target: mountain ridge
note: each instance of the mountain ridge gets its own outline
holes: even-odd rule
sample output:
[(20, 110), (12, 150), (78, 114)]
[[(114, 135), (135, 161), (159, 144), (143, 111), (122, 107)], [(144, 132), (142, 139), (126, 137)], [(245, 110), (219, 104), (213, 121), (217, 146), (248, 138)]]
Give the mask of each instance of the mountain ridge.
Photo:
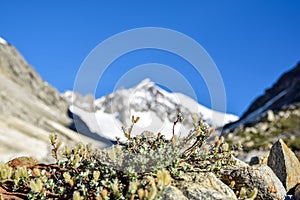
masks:
[[(199, 118), (216, 127), (224, 125), (226, 122), (236, 120), (237, 116), (220, 112), (214, 111), (197, 103), (196, 101), (189, 97), (179, 93), (173, 93), (166, 91), (158, 86), (154, 82), (149, 79), (145, 79), (134, 87), (127, 89), (120, 89), (115, 92), (99, 98), (100, 99), (93, 99), (93, 95), (89, 95), (84, 97), (75, 92), (69, 91), (65, 92), (63, 96), (70, 105), (70, 110), (88, 124), (88, 125), (95, 133), (114, 141), (116, 136), (123, 138), (122, 126), (127, 126), (128, 128), (131, 124), (131, 117), (132, 115), (140, 117), (139, 122), (135, 125), (134, 134), (140, 133), (144, 131), (149, 131), (160, 132), (170, 137), (172, 130), (173, 124), (179, 112), (186, 118), (181, 125), (181, 134), (187, 134), (189, 130), (193, 127), (193, 122), (192, 115), (197, 114)], [(111, 124), (110, 130), (103, 128), (107, 124)], [(98, 127), (94, 124), (99, 124)]]
[(298, 62), (295, 67), (288, 71), (282, 74), (276, 82), (269, 88), (265, 90), (264, 94), (259, 96), (252, 102), (248, 108), (242, 115), (240, 119), (235, 122), (230, 123), (224, 126), (225, 130), (236, 128), (239, 124), (245, 124), (253, 122), (261, 115), (265, 114), (269, 110), (276, 112), (281, 111), (282, 107), (287, 106), (296, 102), (300, 102), (300, 62)]
[(7, 161), (14, 157), (23, 156), (33, 156), (43, 162), (48, 162), (52, 159), (49, 153), (49, 134), (54, 133), (60, 135), (64, 144), (72, 145), (84, 140), (91, 142), (96, 146), (106, 146), (102, 142), (91, 139), (68, 128), (73, 121), (68, 115), (68, 105), (60, 95), (57, 90), (44, 81), (26, 61), (13, 45), (2, 39), (0, 42), (0, 117), (0, 148), (1, 146), (0, 157), (0, 161)]
[(256, 99), (242, 116), (241, 119), (245, 118), (246, 117), (252, 112), (268, 102), (273, 97), (280, 94), (280, 93), (285, 91), (285, 94), (282, 95), (282, 97), (285, 96), (285, 97), (284, 101), (279, 101), (281, 97), (277, 100), (269, 108), (273, 110), (277, 110), (281, 108), (282, 106), (287, 105), (291, 103), (300, 101), (300, 93), (295, 93), (293, 92), (299, 88), (300, 82), (300, 61), (294, 68), (286, 72), (282, 75), (280, 77), (275, 83), (273, 86), (266, 90), (264, 94), (260, 96)]
[(223, 131), (223, 135), (227, 137), (227, 139), (233, 143), (240, 142), (244, 144), (244, 160), (248, 160), (254, 155), (265, 154), (269, 150), (271, 145), (278, 139), (283, 139), (292, 149), (300, 159), (300, 80), (300, 63), (299, 63), (290, 70), (282, 74), (279, 78), (273, 85), (273, 86), (265, 90), (264, 94), (260, 96), (252, 102), (247, 110), (238, 121), (225, 125)]

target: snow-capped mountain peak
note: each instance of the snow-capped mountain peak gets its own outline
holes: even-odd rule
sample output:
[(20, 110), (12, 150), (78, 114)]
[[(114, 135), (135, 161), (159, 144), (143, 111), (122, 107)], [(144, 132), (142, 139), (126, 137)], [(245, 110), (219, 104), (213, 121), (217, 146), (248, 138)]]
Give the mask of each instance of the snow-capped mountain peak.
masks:
[[(109, 139), (114, 140), (117, 135), (122, 136), (123, 134), (121, 130), (122, 125), (127, 126), (131, 125), (131, 117), (132, 115), (140, 117), (139, 121), (136, 125), (133, 134), (138, 134), (147, 131), (160, 132), (165, 135), (171, 137), (173, 127), (173, 123), (176, 119), (178, 112), (181, 112), (185, 119), (178, 130), (178, 134), (185, 135), (192, 126), (193, 122), (191, 118), (192, 114), (196, 114), (202, 119), (214, 127), (218, 127), (222, 126), (226, 123), (237, 120), (237, 116), (214, 111), (204, 106), (199, 104), (194, 100), (184, 94), (176, 93), (171, 93), (161, 88), (149, 79), (145, 79), (136, 86), (128, 89), (122, 89), (93, 101), (89, 98), (85, 97), (81, 97), (76, 93), (73, 94), (69, 91), (63, 95), (72, 107), (72, 112), (77, 115), (86, 123), (88, 127), (92, 127), (93, 131), (98, 134)], [(86, 103), (90, 104), (88, 107)]]
[(135, 87), (136, 90), (141, 89), (145, 89), (156, 86), (154, 82), (152, 81), (150, 80), (152, 79), (147, 78), (143, 80)]

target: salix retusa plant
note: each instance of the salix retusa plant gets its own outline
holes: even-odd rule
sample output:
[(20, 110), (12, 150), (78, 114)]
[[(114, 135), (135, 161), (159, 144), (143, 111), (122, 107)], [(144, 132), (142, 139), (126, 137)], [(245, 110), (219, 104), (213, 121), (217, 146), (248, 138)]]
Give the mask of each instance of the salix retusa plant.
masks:
[(6, 164), (0, 164), (0, 185), (5, 186), (6, 190), (28, 199), (96, 199), (100, 200), (109, 199), (129, 199), (152, 200), (157, 198), (164, 192), (167, 187), (180, 178), (182, 174), (196, 171), (213, 172), (217, 174), (234, 163), (232, 158), (235, 149), (231, 147), (225, 142), (223, 137), (217, 137), (210, 143), (206, 143), (207, 138), (212, 134), (213, 130), (204, 122), (195, 115), (193, 115), (194, 124), (193, 128), (186, 137), (180, 137), (175, 134), (175, 128), (179, 123), (183, 122), (183, 116), (179, 113), (173, 124), (172, 136), (169, 140), (163, 134), (146, 131), (139, 135), (133, 136), (132, 131), (139, 118), (133, 116), (131, 127), (122, 129), (127, 140), (122, 143), (117, 139), (117, 144), (107, 149), (92, 149), (91, 145), (78, 144), (72, 148), (66, 146), (62, 149), (62, 144), (56, 135), (51, 135), (50, 140), (52, 147), (52, 155), (56, 161), (56, 164), (46, 165), (33, 165), (28, 168), (24, 167), (20, 167), (15, 170)]

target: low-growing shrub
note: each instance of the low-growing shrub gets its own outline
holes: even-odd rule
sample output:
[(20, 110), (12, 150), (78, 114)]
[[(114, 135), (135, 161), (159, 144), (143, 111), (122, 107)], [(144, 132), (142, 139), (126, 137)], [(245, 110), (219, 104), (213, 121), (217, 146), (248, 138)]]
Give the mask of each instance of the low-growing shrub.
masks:
[(107, 149), (92, 149), (91, 145), (85, 145), (81, 143), (71, 149), (67, 146), (61, 149), (61, 144), (56, 135), (51, 135), (50, 140), (52, 147), (52, 154), (57, 163), (50, 165), (37, 164), (31, 167), (22, 167), (14, 169), (6, 164), (0, 164), (0, 186), (13, 193), (18, 196), (30, 199), (72, 199), (76, 200), (85, 199), (131, 199), (129, 200), (140, 199), (151, 200), (160, 196), (167, 186), (180, 177), (183, 173), (199, 171), (206, 172), (206, 171), (213, 172), (217, 175), (227, 168), (233, 165), (235, 161), (233, 158), (235, 151), (240, 147), (231, 147), (225, 142), (223, 137), (217, 137), (211, 143), (207, 144), (206, 139), (211, 135), (212, 131), (207, 124), (193, 116), (194, 122), (194, 127), (185, 138), (179, 138), (174, 133), (174, 129), (177, 123), (182, 122), (183, 117), (179, 114), (173, 128), (173, 137), (167, 140), (164, 135), (157, 133), (145, 132), (138, 136), (131, 136), (131, 132), (139, 118), (132, 118), (132, 124), (130, 128), (123, 128), (124, 134), (128, 139), (126, 143), (122, 144), (118, 141), (118, 144)]

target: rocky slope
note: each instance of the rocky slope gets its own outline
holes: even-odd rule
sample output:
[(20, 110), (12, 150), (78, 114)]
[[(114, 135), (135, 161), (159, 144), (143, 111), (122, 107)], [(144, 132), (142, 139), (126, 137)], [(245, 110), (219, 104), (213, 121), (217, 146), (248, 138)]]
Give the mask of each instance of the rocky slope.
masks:
[(273, 86), (265, 91), (263, 95), (259, 97), (251, 104), (249, 108), (243, 115), (239, 121), (226, 125), (224, 129), (224, 132), (228, 139), (234, 143), (238, 141), (244, 145), (245, 152), (251, 152), (243, 158), (249, 161), (251, 155), (258, 154), (265, 154), (270, 148), (273, 143), (281, 137), (296, 153), (299, 158), (300, 156), (300, 80), (300, 63), (291, 70), (283, 74)]
[[(269, 157), (264, 161), (249, 165), (235, 158), (233, 149), (221, 138), (216, 139), (214, 143), (204, 144), (202, 139), (198, 140), (202, 142), (193, 149), (193, 153), (189, 155), (190, 149), (181, 155), (168, 154), (168, 159), (164, 155), (168, 150), (177, 151), (177, 142), (166, 140), (159, 136), (145, 136), (129, 139), (135, 145), (121, 146), (117, 145), (109, 149), (102, 151), (93, 152), (82, 145), (71, 150), (65, 150), (64, 153), (68, 159), (61, 160), (55, 164), (39, 164), (35, 159), (23, 157), (12, 160), (5, 164), (0, 164), (0, 182), (0, 199), (118, 199), (127, 199), (136, 200), (140, 199), (181, 200), (193, 199), (198, 200), (206, 199), (259, 200), (296, 200), (300, 198), (300, 163), (294, 154), (281, 139), (272, 146)], [(204, 136), (208, 133), (206, 128), (202, 129)], [(55, 138), (52, 143), (56, 146), (57, 142)], [(134, 159), (141, 156), (145, 159)], [(200, 148), (203, 143), (204, 149)], [(174, 162), (169, 163), (170, 159)]]
[(300, 102), (300, 62), (293, 69), (283, 74), (275, 84), (271, 88), (267, 89), (263, 95), (259, 97), (253, 102), (249, 108), (243, 115), (240, 119), (244, 119), (261, 109), (261, 112), (268, 110), (279, 111), (285, 106)]
[[(68, 105), (60, 95), (57, 90), (52, 87), (40, 77), (28, 63), (24, 59), (14, 47), (3, 39), (1, 39), (0, 44), (0, 150), (0, 160), (5, 161), (17, 156), (26, 155), (35, 157), (42, 161), (47, 161), (49, 157), (48, 139), (49, 133), (54, 132), (64, 137), (63, 140), (72, 143), (82, 140), (94, 141), (90, 139), (80, 135), (68, 128), (72, 121), (67, 115)], [(94, 142), (97, 146), (102, 145), (98, 142)]]

